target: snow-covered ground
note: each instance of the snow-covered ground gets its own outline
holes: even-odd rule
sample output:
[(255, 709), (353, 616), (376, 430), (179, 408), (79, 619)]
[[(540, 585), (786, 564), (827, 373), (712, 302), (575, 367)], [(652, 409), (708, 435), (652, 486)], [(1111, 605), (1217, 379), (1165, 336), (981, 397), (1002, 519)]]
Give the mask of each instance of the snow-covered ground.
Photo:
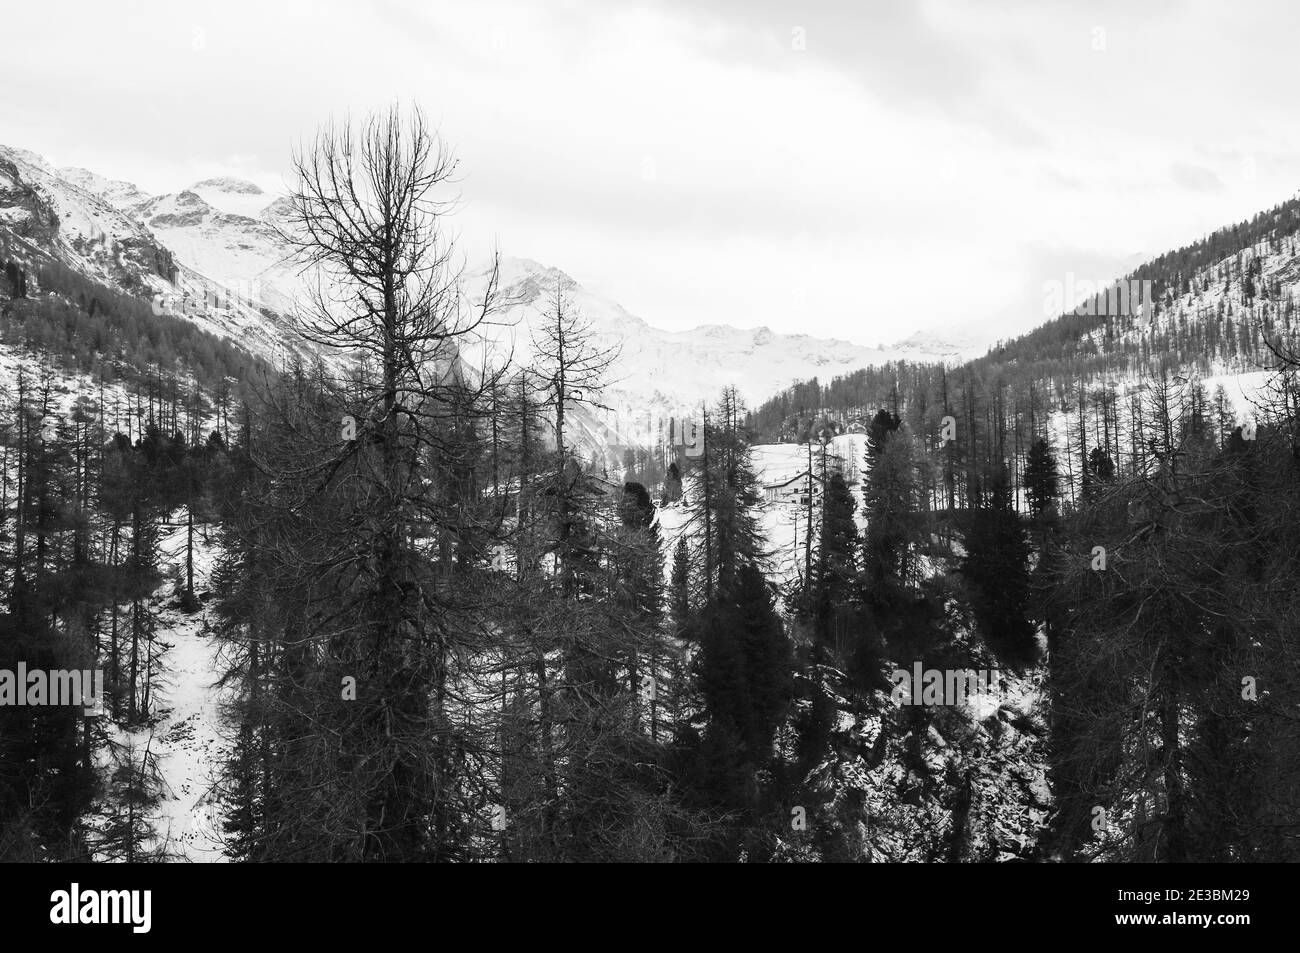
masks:
[[(184, 524), (172, 527), (160, 543), (165, 580), (154, 599), (159, 608), (158, 642), (164, 646), (160, 676), (155, 685), (155, 718), (149, 725), (131, 729), (115, 728), (115, 741), (130, 744), (137, 754), (147, 749), (155, 755), (164, 786), (155, 822), (160, 841), (189, 862), (225, 862), (220, 839), (220, 805), (216, 795), (217, 775), (228, 750), (228, 740), (222, 730), (220, 694), (215, 684), (219, 667), (217, 639), (208, 631), (208, 609), (190, 615), (175, 607), (173, 572), (184, 567), (186, 531)], [(216, 550), (206, 534), (196, 527), (195, 592), (206, 592)]]
[(64, 372), (60, 369), (50, 367), (38, 357), (23, 350), (0, 344), (0, 399), (10, 403), (16, 399), (20, 369), (24, 377), (29, 401), (35, 403), (39, 401), (43, 383), (48, 376), (50, 386), (51, 414), (47, 424), (54, 425), (67, 416), (78, 399), (83, 397), (102, 403), (106, 428), (130, 432), (132, 421), (126, 388), (119, 383), (102, 386), (88, 375)]
[[(1217, 365), (1213, 373), (1205, 376), (1187, 375), (1172, 383), (1171, 398), (1174, 402), (1173, 411), (1180, 412), (1179, 403), (1186, 401), (1194, 384), (1202, 385), (1209, 400), (1213, 402), (1217, 389), (1222, 385), (1235, 424), (1260, 423), (1264, 419), (1270, 400), (1270, 388), (1275, 376), (1273, 372), (1264, 370), (1237, 371)], [(1146, 409), (1148, 390), (1146, 383), (1126, 377), (1111, 380), (1117, 399), (1116, 427), (1109, 436), (1119, 447), (1122, 455), (1129, 455), (1132, 442), (1132, 409), (1135, 403), (1150, 427), (1149, 414)], [(1063, 480), (1068, 484), (1068, 474), (1073, 473), (1076, 491), (1079, 478), (1077, 440), (1078, 410), (1073, 408), (1067, 411), (1055, 410), (1048, 417), (1047, 433), (1057, 457)], [(1085, 416), (1089, 448), (1099, 445), (1104, 438), (1090, 408)], [(1072, 453), (1068, 460), (1063, 456), (1068, 445)], [(1069, 496), (1069, 487), (1063, 484), (1063, 491)]]
[[(176, 610), (164, 610), (164, 640), (172, 644), (165, 655), (166, 682), (161, 709), (164, 715), (154, 729), (160, 755), (160, 768), (167, 785), (159, 825), (160, 832), (169, 833), (173, 843), (191, 861), (224, 861), (220, 845), (218, 803), (215, 797), (215, 775), (226, 755), (227, 743), (221, 730), (219, 693), (214, 685), (219, 666), (217, 641), (207, 626), (207, 609), (191, 616)], [(195, 590), (202, 593), (208, 589), (215, 548), (206, 541), (195, 548)], [(186, 527), (178, 526), (162, 544), (166, 567), (184, 567)]]
[[(808, 532), (808, 510), (797, 502), (764, 501), (757, 508), (759, 527), (764, 535), (769, 560), (770, 578), (783, 589), (801, 576), (805, 565), (805, 548)], [(805, 444), (763, 444), (752, 447), (752, 460), (761, 490), (764, 485), (780, 483), (808, 470), (808, 450)], [(689, 519), (689, 507), (680, 502), (658, 508), (658, 517), (665, 558), (666, 580), (671, 578), (672, 555)], [(861, 462), (865, 449), (865, 434), (848, 434), (835, 437), (829, 451), (840, 455), (847, 465), (850, 460)], [(866, 524), (862, 511), (860, 484), (850, 479), (850, 491), (859, 500), (854, 516), (860, 531)], [(814, 508), (812, 523), (814, 542), (820, 525), (819, 509)], [(820, 450), (814, 449), (813, 474), (820, 473)], [(683, 500), (690, 501), (692, 488), (688, 485)]]
[[(186, 859), (197, 861), (223, 860), (214, 825), (218, 823), (209, 794), (226, 746), (220, 729), (219, 700), (214, 684), (218, 667), (216, 640), (206, 631), (209, 609), (188, 615), (175, 606), (173, 574), (184, 569), (186, 532), (183, 522), (169, 526), (160, 544), (161, 567), (164, 580), (153, 599), (159, 616), (157, 638), (162, 647), (161, 674), (153, 687), (158, 718), (155, 724), (127, 731), (117, 727), (110, 732), (115, 741), (130, 744), (138, 758), (146, 749), (156, 756), (165, 785), (156, 829)], [(20, 368), (25, 375), (30, 399), (35, 400), (47, 375), (50, 383), (52, 426), (65, 417), (80, 396), (103, 402), (106, 427), (130, 432), (134, 426), (125, 390), (120, 384), (101, 388), (89, 376), (53, 371), (31, 354), (0, 345), (0, 399), (14, 400)], [(208, 527), (198, 526), (195, 532), (195, 592), (207, 591), (216, 549)]]

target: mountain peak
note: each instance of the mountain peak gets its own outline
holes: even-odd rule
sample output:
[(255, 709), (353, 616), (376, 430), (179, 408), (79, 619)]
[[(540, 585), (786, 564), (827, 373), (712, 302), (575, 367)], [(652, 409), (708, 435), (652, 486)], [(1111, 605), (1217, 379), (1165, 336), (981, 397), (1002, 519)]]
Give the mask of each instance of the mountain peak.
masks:
[(243, 195), (264, 195), (263, 189), (249, 181), (232, 177), (213, 177), (195, 183), (189, 187), (187, 191), (198, 192), (208, 190)]
[(121, 180), (110, 179), (86, 169), (78, 167), (65, 167), (57, 170), (58, 177), (82, 189), (107, 201), (119, 209), (146, 201), (150, 196), (132, 183)]
[(500, 261), (500, 269), (502, 284), (507, 285), (530, 278), (549, 282), (557, 279), (573, 282), (573, 279), (559, 268), (543, 264), (531, 258), (503, 256)]
[(46, 172), (54, 172), (49, 163), (40, 155), (29, 150), (0, 144), (0, 155), (7, 155), (11, 158)]

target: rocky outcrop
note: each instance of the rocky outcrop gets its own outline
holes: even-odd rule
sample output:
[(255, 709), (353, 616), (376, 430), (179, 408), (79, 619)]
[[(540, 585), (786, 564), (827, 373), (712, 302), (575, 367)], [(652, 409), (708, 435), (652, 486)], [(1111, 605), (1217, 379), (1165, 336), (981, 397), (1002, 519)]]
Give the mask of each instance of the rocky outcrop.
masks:
[(15, 163), (0, 156), (0, 224), (19, 236), (40, 245), (47, 245), (55, 239), (59, 230), (58, 215), (25, 180)]

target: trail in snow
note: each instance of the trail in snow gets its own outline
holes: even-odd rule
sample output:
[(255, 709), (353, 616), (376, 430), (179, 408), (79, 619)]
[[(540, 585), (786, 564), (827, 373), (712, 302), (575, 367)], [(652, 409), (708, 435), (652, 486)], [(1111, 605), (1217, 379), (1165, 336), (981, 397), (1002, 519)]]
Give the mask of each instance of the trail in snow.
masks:
[[(222, 730), (220, 693), (215, 685), (219, 669), (218, 644), (208, 626), (209, 608), (190, 615), (177, 608), (170, 575), (174, 569), (184, 570), (186, 531), (184, 524), (170, 529), (161, 542), (163, 573), (167, 579), (155, 598), (158, 614), (158, 641), (164, 648), (160, 664), (161, 672), (155, 683), (157, 720), (151, 725), (115, 732), (118, 742), (128, 742), (140, 753), (148, 746), (155, 755), (164, 786), (155, 824), (160, 839), (184, 860), (196, 862), (227, 862), (222, 849), (220, 805), (216, 796), (216, 778), (229, 746)], [(215, 547), (203, 537), (207, 533), (196, 526), (194, 560), (195, 592), (204, 592), (208, 587)]]
[[(215, 775), (225, 757), (226, 743), (221, 732), (220, 695), (215, 685), (218, 669), (218, 644), (207, 624), (208, 608), (192, 615), (165, 608), (162, 629), (171, 646), (163, 658), (167, 682), (164, 717), (154, 729), (160, 752), (159, 766), (167, 785), (158, 828), (187, 859), (195, 861), (225, 861), (219, 839), (220, 819), (215, 791)], [(194, 565), (196, 593), (208, 590), (215, 548), (196, 530)], [(162, 543), (168, 566), (184, 567), (186, 530), (182, 524)]]
[(159, 766), (166, 785), (157, 828), (185, 858), (194, 861), (225, 861), (219, 838), (220, 820), (214, 784), (225, 750), (225, 741), (220, 732), (219, 699), (214, 683), (218, 656), (213, 636), (206, 634), (202, 614), (169, 624), (166, 639), (171, 645), (164, 658), (168, 685), (163, 718), (154, 729), (156, 750), (159, 754)]

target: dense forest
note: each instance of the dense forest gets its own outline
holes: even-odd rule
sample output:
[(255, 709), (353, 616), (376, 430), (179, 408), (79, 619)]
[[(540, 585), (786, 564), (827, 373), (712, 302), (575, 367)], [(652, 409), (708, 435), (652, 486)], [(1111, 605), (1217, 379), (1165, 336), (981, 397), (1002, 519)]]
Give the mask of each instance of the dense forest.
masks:
[(185, 379), (208, 392), (222, 392), (228, 401), (232, 385), (273, 372), (268, 362), (178, 316), (158, 307), (156, 303), (123, 292), (82, 275), (58, 261), (30, 255), (20, 259), (17, 244), (0, 231), (0, 290), (6, 299), (0, 311), (0, 344), (41, 353), (44, 364), (65, 374), (81, 374), (107, 386), (121, 382), (142, 389), (150, 378), (156, 382)]
[[(1170, 320), (1139, 342), (1107, 320), (1069, 318), (964, 367), (890, 366), (792, 390), (749, 414), (734, 389), (721, 392), (691, 453), (629, 452), (618, 480), (575, 450), (573, 415), (596, 410), (610, 363), (559, 283), (551, 290), (526, 362), (471, 369), (460, 351), (497, 305), (495, 284), (467, 295), (448, 251), (438, 196), (454, 161), (420, 119), (388, 113), (349, 131), (329, 130), (299, 159), (292, 214), (298, 251), (348, 294), (319, 296), (295, 320), (321, 354), (359, 357), (341, 374), (336, 361), (291, 360), (274, 372), (230, 345), (70, 271), (6, 261), (0, 292), (5, 347), (41, 356), (44, 374), (19, 366), (0, 394), (0, 668), (103, 669), (108, 699), (101, 714), (54, 706), (0, 707), (0, 860), (171, 860), (177, 853), (156, 821), (161, 781), (152, 752), (123, 743), (121, 730), (150, 725), (166, 692), (167, 645), (159, 610), (200, 617), (219, 646), (231, 744), (217, 769), (221, 834), (229, 857), (246, 861), (1252, 861), (1300, 859), (1300, 681), (1290, 624), (1300, 586), (1300, 435), (1293, 353), (1262, 344), (1292, 313), (1271, 289), (1242, 248), (1293, 241), (1293, 207), (1151, 264), (1166, 317), (1206, 270), (1231, 291), (1211, 323)], [(866, 434), (859, 485), (819, 451), (803, 568), (792, 581), (775, 582), (756, 460), (760, 442), (815, 441), (856, 426)], [(1269, 357), (1277, 376), (1257, 414), (1244, 424), (1176, 359), (1211, 343), (1210, 357)], [(897, 695), (897, 672), (992, 670), (1003, 698), (982, 716), (938, 698), (911, 705)], [(195, 561), (212, 548), (211, 588), (196, 586)], [(175, 577), (163, 573), (164, 537), (179, 542)], [(97, 383), (60, 394), (56, 369)], [(661, 516), (669, 505), (683, 520), (670, 546)], [(1103, 376), (1119, 368), (1140, 371), (1124, 388)]]

